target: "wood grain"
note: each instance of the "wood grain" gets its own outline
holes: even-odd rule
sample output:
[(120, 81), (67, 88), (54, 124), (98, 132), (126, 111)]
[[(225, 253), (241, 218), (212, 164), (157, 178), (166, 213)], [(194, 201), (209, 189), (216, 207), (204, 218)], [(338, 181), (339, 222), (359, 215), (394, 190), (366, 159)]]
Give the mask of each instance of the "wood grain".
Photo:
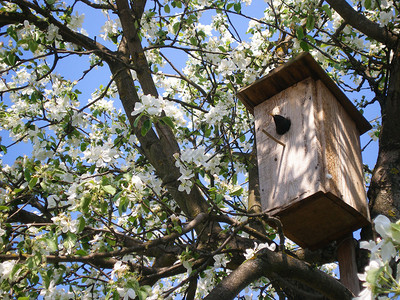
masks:
[[(368, 224), (369, 219), (363, 175), (359, 137), (359, 130), (355, 122), (323, 82), (309, 77), (285, 89), (258, 105), (254, 107), (255, 122), (262, 208), (272, 214), (280, 217), (284, 227), (285, 235), (303, 247), (314, 248), (322, 246)], [(292, 123), (290, 130), (283, 135), (276, 134), (274, 121), (268, 113), (279, 114), (290, 119)]]

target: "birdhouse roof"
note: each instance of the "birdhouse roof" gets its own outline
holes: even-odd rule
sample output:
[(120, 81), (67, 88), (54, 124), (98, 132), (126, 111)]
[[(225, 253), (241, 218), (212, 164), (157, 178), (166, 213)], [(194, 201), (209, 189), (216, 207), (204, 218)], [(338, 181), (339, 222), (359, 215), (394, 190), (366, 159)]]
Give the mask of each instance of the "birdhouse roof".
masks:
[(254, 115), (254, 107), (293, 85), (307, 78), (311, 77), (315, 80), (321, 80), (341, 104), (355, 122), (360, 134), (362, 134), (371, 129), (371, 125), (363, 116), (353, 104), (310, 54), (306, 52), (299, 55), (294, 59), (270, 72), (269, 74), (259, 79), (250, 85), (241, 89), (238, 93), (238, 97), (250, 112)]

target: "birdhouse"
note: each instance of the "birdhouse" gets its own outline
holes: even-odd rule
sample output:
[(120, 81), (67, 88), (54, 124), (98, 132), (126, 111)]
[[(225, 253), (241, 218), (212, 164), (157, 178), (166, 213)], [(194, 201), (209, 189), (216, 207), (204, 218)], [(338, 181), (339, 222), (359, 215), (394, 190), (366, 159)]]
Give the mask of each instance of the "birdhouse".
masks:
[[(286, 236), (304, 248), (316, 249), (342, 237), (368, 224), (370, 219), (366, 198), (359, 136), (372, 127), (335, 83), (330, 78), (309, 53), (304, 53), (286, 64), (279, 67), (266, 76), (239, 91), (238, 97), (255, 116), (255, 124), (261, 200), (262, 208), (272, 215), (280, 218)], [(282, 124), (275, 118), (281, 118), (286, 124)]]

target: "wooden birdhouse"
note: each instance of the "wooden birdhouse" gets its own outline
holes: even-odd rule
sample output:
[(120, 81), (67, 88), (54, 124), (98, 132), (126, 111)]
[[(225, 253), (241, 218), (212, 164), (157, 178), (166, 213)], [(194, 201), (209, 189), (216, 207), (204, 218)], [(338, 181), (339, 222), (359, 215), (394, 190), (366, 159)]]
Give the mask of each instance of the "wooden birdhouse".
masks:
[[(366, 198), (359, 136), (371, 128), (368, 122), (313, 58), (310, 54), (304, 53), (286, 64), (272, 71), (271, 73), (239, 91), (238, 97), (255, 116), (256, 139), (262, 209), (281, 219), (285, 235), (302, 247), (315, 249), (340, 238), (368, 224), (370, 219)], [(270, 115), (280, 115), (290, 120), (290, 128), (286, 133), (278, 134), (274, 118)]]

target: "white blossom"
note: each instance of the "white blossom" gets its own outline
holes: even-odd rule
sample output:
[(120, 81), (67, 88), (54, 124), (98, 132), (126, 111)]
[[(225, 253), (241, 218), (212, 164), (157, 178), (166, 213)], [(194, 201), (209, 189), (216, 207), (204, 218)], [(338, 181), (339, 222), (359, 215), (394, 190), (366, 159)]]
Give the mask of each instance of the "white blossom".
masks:
[(233, 61), (228, 59), (223, 59), (219, 64), (217, 70), (222, 76), (232, 75), (233, 73), (236, 69), (237, 68)]
[(121, 261), (117, 261), (114, 265), (113, 269), (111, 273), (111, 277), (119, 277), (126, 273), (129, 269), (128, 265), (125, 263)]
[(90, 147), (86, 150), (83, 152), (84, 156), (83, 158), (87, 160), (90, 163), (95, 163), (97, 167), (102, 167), (106, 166), (115, 162), (116, 160), (120, 155), (117, 149), (113, 146), (113, 141), (109, 140), (103, 145), (99, 145)]
[(380, 215), (374, 219), (375, 228), (376, 230), (382, 238), (390, 238), (392, 237), (391, 228), (391, 223), (389, 219), (386, 216)]
[(388, 25), (388, 23), (392, 20), (393, 16), (393, 11), (391, 10), (387, 11), (381, 11), (379, 14), (379, 22), (381, 27)]
[(72, 218), (63, 213), (62, 213), (57, 216), (51, 218), (51, 219), (54, 223), (55, 224), (60, 226), (63, 233), (69, 232), (73, 233), (77, 233), (78, 229), (78, 220), (74, 219), (75, 220), (70, 219)]
[(124, 300), (135, 299), (136, 297), (136, 292), (131, 288), (117, 288), (117, 291), (120, 296)]
[(119, 29), (121, 28), (120, 20), (117, 18), (118, 19), (113, 19), (107, 20), (103, 26), (102, 25), (101, 29), (103, 33), (100, 34), (100, 37), (107, 41), (107, 40), (111, 40), (110, 36), (116, 35), (119, 33)]
[(10, 261), (5, 261), (1, 263), (0, 264), (0, 278), (1, 280), (5, 280), (8, 279), (16, 263), (16, 261), (12, 260), (8, 260)]
[(50, 209), (51, 209), (56, 207), (59, 200), (59, 197), (56, 195), (50, 195), (47, 197), (47, 201), (48, 205), (47, 208)]
[(85, 15), (83, 14), (79, 15), (78, 12), (75, 12), (75, 15), (71, 15), (71, 19), (67, 26), (71, 29), (74, 30), (78, 30), (76, 29), (81, 28), (84, 21)]
[(251, 259), (255, 254), (257, 252), (262, 249), (266, 248), (270, 250), (271, 251), (275, 251), (276, 247), (277, 246), (273, 243), (269, 244), (267, 243), (263, 243), (257, 244), (255, 241), (254, 245), (255, 245), (254, 247), (250, 249), (246, 249), (245, 253), (244, 255), (246, 259)]
[(157, 98), (151, 95), (145, 95), (141, 96), (141, 102), (137, 102), (135, 105), (134, 111), (132, 113), (133, 116), (137, 115), (145, 111), (150, 115), (154, 115), (158, 116), (161, 114), (162, 110), (162, 106), (163, 98), (160, 96)]
[(52, 41), (56, 39), (60, 39), (62, 38), (60, 34), (57, 32), (59, 32), (59, 28), (53, 24), (51, 24), (48, 26), (47, 33), (47, 41)]
[(353, 300), (373, 300), (373, 298), (372, 291), (370, 289), (366, 288), (364, 288), (358, 295), (357, 297), (353, 298)]
[(377, 134), (376, 136), (376, 131), (374, 130), (370, 130), (369, 132), (368, 130), (368, 135), (370, 136), (373, 141), (377, 141), (378, 139)]

